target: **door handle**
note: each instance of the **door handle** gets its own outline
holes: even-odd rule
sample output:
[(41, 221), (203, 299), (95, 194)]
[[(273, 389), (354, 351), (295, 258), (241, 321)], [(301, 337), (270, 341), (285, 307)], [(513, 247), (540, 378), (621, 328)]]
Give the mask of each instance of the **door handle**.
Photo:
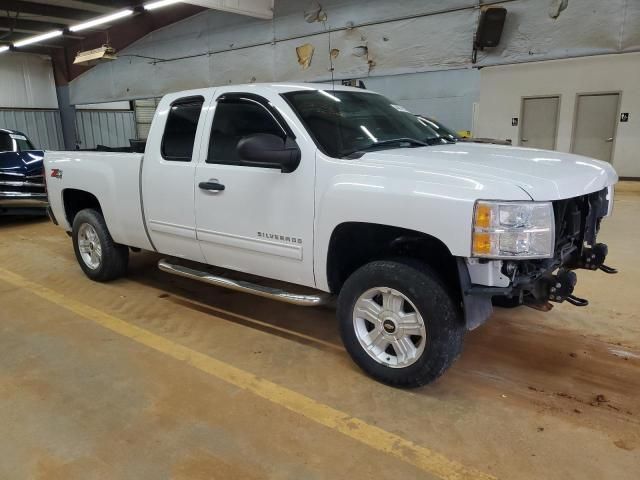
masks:
[(528, 139), (524, 138), (522, 138), (521, 141), (524, 142), (528, 142)]
[(199, 188), (203, 190), (215, 192), (220, 192), (225, 190), (225, 185), (221, 184), (217, 179), (210, 179), (209, 181), (205, 182), (200, 182), (199, 184)]
[(609, 142), (613, 142), (614, 139), (612, 138), (614, 137), (609, 137), (611, 138), (607, 138), (606, 141), (606, 142), (611, 143)]

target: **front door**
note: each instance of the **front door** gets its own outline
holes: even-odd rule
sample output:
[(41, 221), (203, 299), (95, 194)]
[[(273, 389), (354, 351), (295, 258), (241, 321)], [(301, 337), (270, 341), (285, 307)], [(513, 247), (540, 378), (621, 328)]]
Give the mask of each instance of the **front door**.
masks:
[(572, 148), (572, 152), (589, 157), (610, 162), (612, 154), (617, 122), (620, 95), (616, 93), (598, 94), (578, 95)]
[(292, 130), (278, 111), (288, 111), (289, 107), (279, 96), (267, 99), (254, 94), (229, 92), (219, 95), (213, 103), (214, 110), (207, 122), (210, 135), (208, 145), (203, 145), (196, 173), (195, 205), (198, 238), (207, 263), (222, 267), (309, 286), (314, 286), (313, 264), (314, 185), (315, 171), (315, 146), (296, 138), (302, 153), (302, 159), (296, 170), (290, 173), (282, 173), (279, 169), (248, 166), (240, 161), (236, 149), (239, 141), (245, 136), (257, 133), (264, 133), (293, 138)]
[(523, 98), (522, 103), (522, 121), (520, 131), (520, 145), (527, 147), (545, 149), (551, 150), (555, 149), (557, 129), (559, 102), (559, 96), (549, 96), (543, 97)]

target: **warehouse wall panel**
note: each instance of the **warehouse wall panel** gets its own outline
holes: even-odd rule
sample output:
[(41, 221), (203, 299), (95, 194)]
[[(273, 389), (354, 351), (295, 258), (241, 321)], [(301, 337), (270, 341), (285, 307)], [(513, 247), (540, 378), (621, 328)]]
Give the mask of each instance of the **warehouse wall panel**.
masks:
[(80, 149), (93, 149), (100, 145), (111, 147), (120, 147), (129, 146), (129, 140), (137, 137), (134, 111), (88, 110), (76, 110), (76, 125), (78, 145)]
[(142, 139), (147, 139), (155, 112), (160, 99), (158, 98), (151, 98), (149, 99), (142, 99), (134, 101), (135, 118), (136, 126), (137, 138)]
[(464, 130), (473, 130), (473, 111), (471, 106), (479, 100), (479, 71), (475, 69), (459, 69), (422, 73), (363, 78), (366, 88), (382, 93), (415, 114), (421, 114), (434, 118), (457, 131)]
[(621, 55), (609, 55), (515, 65), (490, 67), (480, 71), (480, 97), (477, 135), (498, 138), (511, 138), (516, 145), (520, 126), (512, 126), (512, 118), (520, 116), (522, 97), (560, 95), (560, 107), (556, 150), (570, 152), (577, 94), (613, 92), (620, 92), (620, 112), (630, 113), (628, 121), (617, 123), (612, 162), (620, 176), (640, 177), (640, 159), (638, 155), (640, 132), (640, 63), (640, 52)]
[(64, 149), (64, 143), (60, 115), (57, 110), (36, 110), (0, 109), (0, 128), (14, 129), (23, 132), (29, 137), (36, 147), (48, 150), (59, 150)]
[[(325, 81), (331, 78), (331, 66), (336, 79), (410, 74), (471, 67), (472, 42), (479, 15), (479, 0), (406, 0), (399, 2), (378, 0), (328, 0), (321, 2), (324, 12), (315, 19), (304, 20), (304, 11), (308, 3), (291, 0), (277, 0), (274, 20), (262, 20), (211, 10), (153, 32), (124, 50), (120, 59), (95, 67), (71, 83), (72, 103), (86, 103), (154, 97), (173, 91), (190, 88), (261, 81)], [(640, 8), (637, 1), (621, 0), (574, 0), (555, 18), (550, 13), (550, 2), (537, 0), (506, 0), (501, 3), (509, 12), (500, 46), (479, 53), (477, 67), (640, 50)], [(296, 47), (310, 43), (315, 49), (309, 68), (305, 68), (298, 63)], [(129, 54), (155, 58), (161, 61), (123, 56)], [(329, 52), (335, 48), (335, 57), (331, 62)]]
[(0, 55), (0, 108), (15, 108), (24, 109), (28, 108), (45, 109), (57, 109), (58, 105), (51, 61), (49, 57), (37, 55), (12, 52)]

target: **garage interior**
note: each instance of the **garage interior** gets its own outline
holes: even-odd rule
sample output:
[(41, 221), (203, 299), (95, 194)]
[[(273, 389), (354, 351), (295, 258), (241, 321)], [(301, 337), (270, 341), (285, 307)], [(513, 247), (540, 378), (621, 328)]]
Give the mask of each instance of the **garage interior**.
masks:
[[(604, 219), (598, 239), (609, 245), (607, 263), (619, 269), (617, 276), (581, 271), (576, 292), (591, 302), (586, 309), (559, 303), (549, 313), (528, 307), (495, 308), (490, 321), (467, 334), (462, 355), (449, 372), (433, 383), (410, 391), (382, 385), (363, 374), (344, 351), (333, 306), (306, 309), (169, 275), (157, 270), (158, 252), (132, 252), (127, 277), (106, 284), (89, 281), (78, 266), (69, 237), (43, 215), (27, 216), (0, 211), (0, 420), (4, 433), (0, 446), (0, 479), (253, 479), (326, 478), (637, 479), (640, 474), (640, 261), (635, 234), (640, 234), (640, 3), (636, 0), (514, 0), (508, 1), (436, 0), (229, 0), (144, 2), (132, 0), (0, 0), (0, 128), (20, 132), (45, 152), (125, 147), (146, 140), (161, 96), (181, 90), (238, 84), (304, 82), (359, 86), (382, 94), (413, 113), (440, 121), (461, 137), (498, 140), (515, 146), (578, 154), (608, 162), (619, 174), (612, 217)], [(499, 7), (507, 13), (496, 46), (479, 45), (483, 13)], [(108, 16), (112, 19), (74, 32), (73, 26)]]

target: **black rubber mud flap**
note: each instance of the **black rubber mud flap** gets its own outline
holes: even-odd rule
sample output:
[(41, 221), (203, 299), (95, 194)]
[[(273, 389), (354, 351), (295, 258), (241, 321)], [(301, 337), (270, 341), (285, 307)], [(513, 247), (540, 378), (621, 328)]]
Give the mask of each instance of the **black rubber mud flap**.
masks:
[(489, 319), (493, 312), (493, 307), (490, 295), (470, 295), (466, 293), (472, 286), (467, 266), (463, 258), (458, 257), (456, 258), (460, 282), (461, 292), (463, 303), (465, 321), (466, 329), (470, 331), (475, 329), (483, 324)]

